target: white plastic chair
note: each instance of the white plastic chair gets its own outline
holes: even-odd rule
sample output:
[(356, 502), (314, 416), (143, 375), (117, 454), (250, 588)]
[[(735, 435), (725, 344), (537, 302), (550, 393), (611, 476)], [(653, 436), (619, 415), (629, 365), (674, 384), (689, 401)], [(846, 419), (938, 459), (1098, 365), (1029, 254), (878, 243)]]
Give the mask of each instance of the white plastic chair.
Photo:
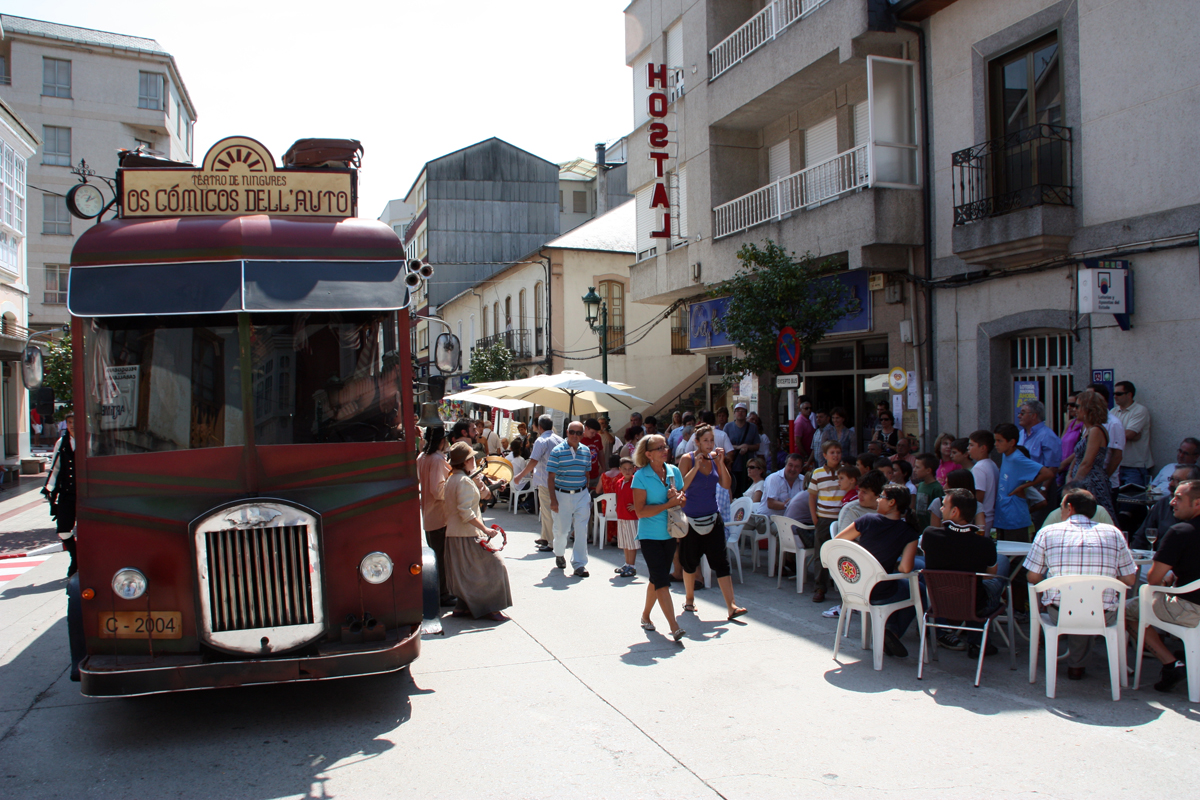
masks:
[(784, 554), (790, 552), (795, 554), (796, 564), (796, 576), (797, 594), (801, 594), (803, 590), (808, 560), (815, 555), (815, 550), (811, 548), (800, 548), (796, 545), (794, 529), (806, 530), (815, 533), (815, 526), (805, 524), (783, 515), (772, 515), (771, 519), (778, 534), (777, 539), (776, 551), (779, 557), (776, 564), (777, 574), (777, 588), (781, 588), (783, 577)]
[[(766, 558), (767, 576), (771, 578), (774, 565), (775, 556), (772, 549), (773, 545), (771, 533), (771, 525), (769, 517), (755, 513), (747, 522), (746, 531), (753, 534), (750, 538), (750, 545), (752, 556), (752, 571), (756, 570), (760, 552), (759, 543), (766, 541), (768, 545)], [(758, 532), (756, 525), (760, 519), (763, 523), (764, 528), (762, 532)]]
[(520, 486), (512, 486), (510, 483), (510, 513), (516, 514), (520, 508), (522, 499), (526, 496), (533, 495), (535, 510), (538, 505), (537, 489), (532, 484), (532, 477), (525, 480)]
[[(924, 618), (917, 572), (887, 574), (871, 553), (854, 541), (835, 539), (824, 543), (820, 551), (821, 562), (830, 572), (841, 596), (841, 605), (835, 637), (834, 658), (838, 656), (843, 631), (849, 624), (850, 612), (859, 611), (862, 617), (861, 647), (867, 648), (868, 631), (872, 636), (873, 664), (876, 671), (882, 670), (883, 658), (884, 626), (891, 613), (902, 608), (911, 607), (915, 609), (919, 635), (923, 638), (925, 634)], [(907, 580), (910, 586), (910, 597), (906, 600), (880, 605), (871, 605), (870, 598), (871, 590), (881, 582)]]
[(1139, 687), (1146, 627), (1151, 626), (1172, 634), (1184, 642), (1189, 702), (1200, 703), (1200, 627), (1193, 628), (1162, 620), (1153, 612), (1154, 593), (1177, 595), (1200, 590), (1200, 579), (1181, 587), (1174, 587), (1143, 585), (1139, 591), (1139, 623), (1135, 674), (1133, 687), (1136, 691)]
[(736, 552), (740, 570), (741, 551), (740, 544), (741, 538), (750, 530), (747, 526), (751, 519), (754, 505), (752, 500), (746, 496), (732, 501), (730, 508), (730, 520), (725, 527), (728, 548), (730, 542)]
[[(1086, 575), (1064, 575), (1046, 579), (1035, 585), (1029, 585), (1029, 607), (1032, 612), (1039, 608), (1038, 595), (1052, 589), (1060, 590), (1058, 624), (1052, 623), (1047, 613), (1030, 613), (1030, 638), (1029, 683), (1036, 683), (1038, 652), (1041, 629), (1046, 631), (1045, 657), (1046, 679), (1046, 697), (1055, 698), (1058, 651), (1058, 637), (1062, 635), (1089, 635), (1104, 636), (1108, 653), (1112, 700), (1120, 700), (1120, 686), (1128, 686), (1123, 601), (1126, 585), (1113, 577)], [(1106, 625), (1103, 604), (1103, 593), (1107, 588), (1118, 592), (1117, 618), (1113, 626)]]
[[(591, 519), (592, 531), (600, 550), (603, 550), (607, 536), (607, 521), (617, 521), (616, 493), (604, 493), (596, 496), (593, 500), (593, 506)], [(604, 503), (604, 511), (600, 510), (600, 503)]]

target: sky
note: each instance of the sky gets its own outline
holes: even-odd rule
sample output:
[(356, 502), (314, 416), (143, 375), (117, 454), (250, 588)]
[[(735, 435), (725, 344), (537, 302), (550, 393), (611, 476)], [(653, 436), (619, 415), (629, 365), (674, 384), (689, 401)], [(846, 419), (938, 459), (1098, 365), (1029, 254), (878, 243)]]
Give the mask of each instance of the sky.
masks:
[(197, 113), (194, 157), (198, 162), (213, 142), (231, 135), (247, 135), (265, 143), (278, 162), (292, 141), (310, 137), (353, 138), (363, 142), (359, 216), (378, 218), (388, 200), (403, 198), (425, 162), (494, 135), (552, 162), (595, 157), (595, 144), (627, 135), (632, 125), (632, 75), (624, 60), (624, 9), (630, 0), (514, 0), (504, 3), (481, 0), (356, 0), (352, 2), (264, 2), (260, 0), (119, 4), (80, 0), (5, 0), (3, 13), (156, 39), (174, 58)]

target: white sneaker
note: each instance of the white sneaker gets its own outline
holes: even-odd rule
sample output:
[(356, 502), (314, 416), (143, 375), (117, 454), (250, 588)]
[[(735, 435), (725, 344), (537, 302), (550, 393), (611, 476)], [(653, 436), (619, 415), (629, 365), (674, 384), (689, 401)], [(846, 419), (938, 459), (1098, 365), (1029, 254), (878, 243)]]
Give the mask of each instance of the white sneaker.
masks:
[(835, 618), (839, 617), (840, 613), (840, 605), (836, 605), (822, 613), (822, 616), (826, 618)]

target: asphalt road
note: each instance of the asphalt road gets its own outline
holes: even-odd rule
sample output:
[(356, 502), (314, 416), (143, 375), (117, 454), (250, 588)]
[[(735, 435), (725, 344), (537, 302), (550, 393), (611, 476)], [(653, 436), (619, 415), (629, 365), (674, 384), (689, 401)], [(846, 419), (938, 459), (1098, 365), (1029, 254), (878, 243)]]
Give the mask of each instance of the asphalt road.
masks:
[[(1110, 700), (1103, 648), (1096, 648), (1086, 680), (1070, 683), (1061, 667), (1057, 700), (1027, 681), (1027, 650), (1019, 648), (1017, 671), (1009, 671), (1006, 652), (987, 660), (981, 688), (972, 687), (973, 666), (963, 653), (944, 653), (917, 682), (914, 632), (906, 640), (914, 654), (875, 673), (855, 637), (846, 641), (839, 664), (832, 659), (833, 621), (788, 581), (781, 590), (760, 570), (735, 587), (750, 615), (730, 624), (715, 588), (699, 592), (699, 614), (680, 617), (689, 635), (680, 645), (637, 626), (645, 590), (644, 573), (631, 581), (614, 577), (620, 550), (593, 551), (590, 579), (566, 577), (547, 556), (532, 552), (534, 517), (495, 515), (510, 532), (506, 557), (514, 594), (511, 622), (446, 621), (446, 636), (426, 639), (422, 657), (407, 671), (373, 678), (113, 700), (86, 700), (68, 680), (62, 553), (5, 585), (0, 596), (0, 798), (275, 798), (279, 797), (434, 798), (644, 797), (648, 798), (923, 797), (1083, 798), (1188, 796), (1200, 777), (1200, 708), (1190, 705), (1182, 688), (1171, 694), (1126, 690), (1117, 704)], [(36, 521), (34, 509), (0, 520), (0, 532)]]

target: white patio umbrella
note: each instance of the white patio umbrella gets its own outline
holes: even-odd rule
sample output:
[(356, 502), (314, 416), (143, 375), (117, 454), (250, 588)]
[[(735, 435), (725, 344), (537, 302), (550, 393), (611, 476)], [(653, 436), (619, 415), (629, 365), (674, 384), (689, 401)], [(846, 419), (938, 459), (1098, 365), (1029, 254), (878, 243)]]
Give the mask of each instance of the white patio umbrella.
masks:
[(534, 403), (517, 399), (492, 397), (475, 389), (471, 389), (444, 397), (445, 400), (466, 402), (499, 408), (508, 411), (512, 411), (532, 408)]
[(569, 416), (618, 410), (631, 410), (645, 407), (649, 402), (623, 390), (632, 386), (622, 384), (610, 384), (591, 378), (583, 372), (569, 370), (551, 375), (538, 375), (518, 380), (477, 384), (471, 391), (478, 397), (487, 396), (492, 398), (520, 400), (566, 412)]

